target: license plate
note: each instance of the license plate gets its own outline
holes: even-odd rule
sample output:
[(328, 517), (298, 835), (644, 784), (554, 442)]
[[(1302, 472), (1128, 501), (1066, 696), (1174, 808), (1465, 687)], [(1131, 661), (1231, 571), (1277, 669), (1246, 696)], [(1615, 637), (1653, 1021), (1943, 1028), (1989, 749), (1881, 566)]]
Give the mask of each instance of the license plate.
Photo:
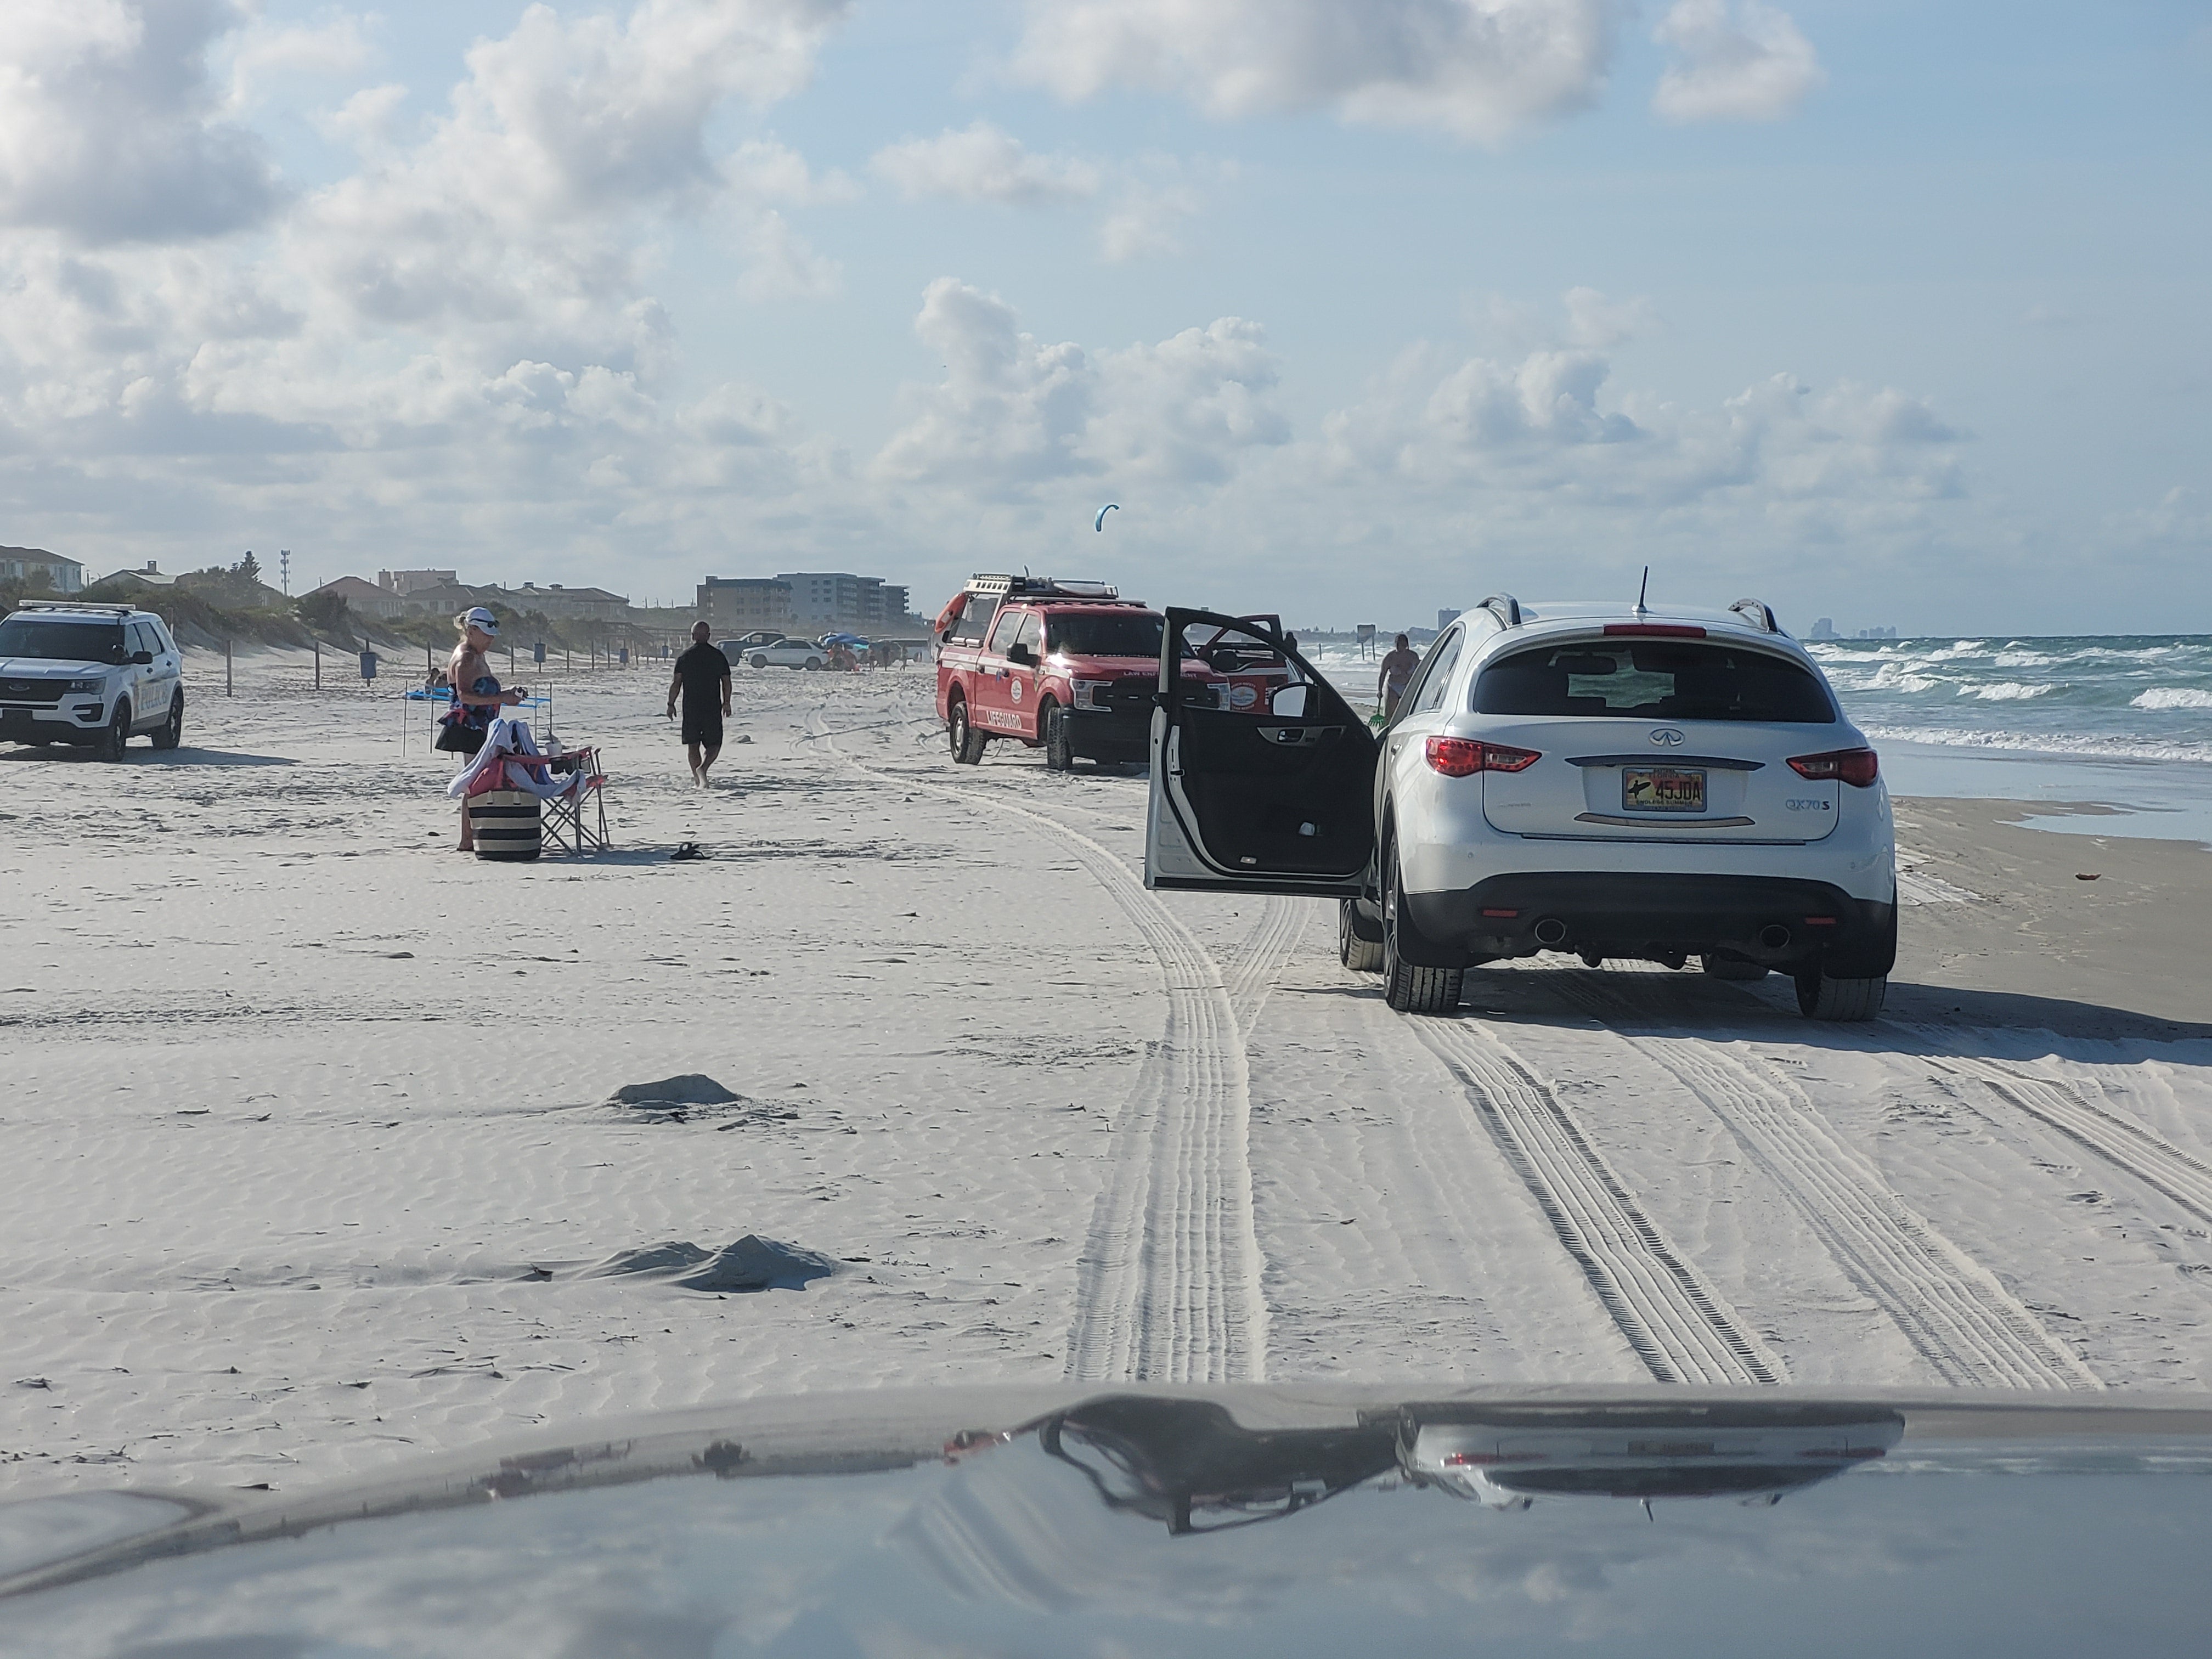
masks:
[(1701, 813), (1706, 810), (1706, 774), (1703, 769), (1625, 769), (1623, 775), (1623, 809), (1629, 811)]

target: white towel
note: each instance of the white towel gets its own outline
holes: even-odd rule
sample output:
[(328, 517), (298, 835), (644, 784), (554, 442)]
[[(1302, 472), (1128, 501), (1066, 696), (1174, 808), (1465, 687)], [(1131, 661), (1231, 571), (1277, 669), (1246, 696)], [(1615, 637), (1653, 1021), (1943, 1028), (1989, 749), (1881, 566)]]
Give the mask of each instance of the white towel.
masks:
[(549, 799), (567, 796), (582, 787), (582, 771), (540, 778), (532, 775), (533, 769), (507, 764), (517, 757), (536, 757), (540, 753), (528, 723), (502, 717), (495, 720), (488, 730), (483, 745), (448, 785), (448, 797), (461, 799), (468, 796), (472, 783), (486, 770), (497, 765), (507, 771), (498, 787), (525, 792)]

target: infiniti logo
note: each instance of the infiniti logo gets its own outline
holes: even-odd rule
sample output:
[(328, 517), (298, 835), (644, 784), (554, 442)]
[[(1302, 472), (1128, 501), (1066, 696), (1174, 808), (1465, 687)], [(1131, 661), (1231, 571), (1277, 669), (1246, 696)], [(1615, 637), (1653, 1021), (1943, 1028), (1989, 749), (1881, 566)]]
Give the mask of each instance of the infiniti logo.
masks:
[(1676, 728), (1655, 728), (1649, 735), (1650, 742), (1655, 745), (1668, 746), (1680, 746), (1685, 740), (1685, 734)]

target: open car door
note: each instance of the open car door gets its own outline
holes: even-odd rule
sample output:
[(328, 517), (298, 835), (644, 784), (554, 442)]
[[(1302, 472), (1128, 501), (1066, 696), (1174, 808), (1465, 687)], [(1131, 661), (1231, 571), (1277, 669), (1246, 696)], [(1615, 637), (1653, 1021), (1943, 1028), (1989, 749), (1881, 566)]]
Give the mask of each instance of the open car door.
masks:
[(1365, 725), (1332, 686), (1267, 622), (1170, 607), (1165, 613), (1159, 694), (1152, 723), (1146, 879), (1148, 888), (1251, 891), (1332, 897), (1359, 896), (1374, 848), (1373, 783), (1377, 747)]

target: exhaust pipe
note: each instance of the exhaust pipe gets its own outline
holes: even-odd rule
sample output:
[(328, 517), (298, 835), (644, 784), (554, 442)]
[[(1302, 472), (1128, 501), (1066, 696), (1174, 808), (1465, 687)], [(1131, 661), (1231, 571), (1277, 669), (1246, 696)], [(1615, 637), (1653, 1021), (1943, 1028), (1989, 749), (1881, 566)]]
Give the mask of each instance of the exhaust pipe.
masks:
[(1547, 917), (1536, 922), (1533, 929), (1534, 937), (1540, 945), (1549, 947), (1556, 947), (1565, 941), (1568, 931), (1565, 924), (1557, 918)]
[(1767, 950), (1778, 951), (1784, 948), (1790, 944), (1792, 936), (1790, 929), (1778, 924), (1770, 925), (1762, 930), (1759, 936), (1759, 943)]

